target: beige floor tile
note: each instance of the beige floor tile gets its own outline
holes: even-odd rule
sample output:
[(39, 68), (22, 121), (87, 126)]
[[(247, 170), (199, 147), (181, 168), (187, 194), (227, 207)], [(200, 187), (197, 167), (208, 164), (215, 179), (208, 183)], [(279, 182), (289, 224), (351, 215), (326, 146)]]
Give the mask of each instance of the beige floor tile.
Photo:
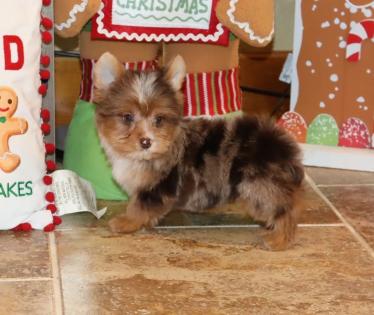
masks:
[[(246, 225), (254, 223), (245, 211), (243, 205), (238, 204), (231, 204), (209, 210), (205, 213), (191, 213), (179, 211), (174, 211), (167, 216), (160, 222), (159, 226), (187, 226), (226, 225)], [(299, 223), (304, 224), (314, 224), (339, 223), (339, 220), (329, 207), (313, 190), (310, 186), (306, 184), (306, 192), (304, 198), (304, 202), (300, 214)], [(115, 215), (126, 209), (126, 202), (98, 201), (98, 208), (108, 207), (108, 211), (104, 217), (98, 220), (92, 214), (78, 214), (68, 215), (63, 217), (63, 223), (59, 228), (96, 227), (101, 227), (106, 228), (108, 220)]]
[(368, 242), (374, 250), (374, 186), (356, 186), (354, 187), (321, 187), (322, 191), (327, 197), (354, 227)]
[(304, 198), (303, 199), (300, 213), (299, 218), (299, 223), (304, 224), (318, 224), (341, 223), (334, 213), (321, 197), (308, 185), (306, 185)]
[(373, 261), (345, 228), (322, 228), (315, 227), (300, 229), (296, 247), (284, 252), (267, 252), (252, 248), (248, 243), (257, 231), (250, 229), (184, 230), (143, 233), (122, 236), (112, 235), (104, 230), (87, 230), (58, 232), (58, 241), (66, 314), (251, 314), (372, 314), (374, 309), (374, 274)]
[(24, 278), (47, 277), (51, 276), (50, 267), (48, 245), (48, 236), (46, 233), (38, 231), (28, 232), (18, 232), (16, 233), (8, 231), (9, 232), (0, 232), (0, 250), (1, 254), (0, 263), (0, 278)]
[(50, 281), (39, 281), (17, 282), (0, 282), (0, 314), (5, 315), (41, 315), (54, 314), (53, 312), (52, 285)]
[(345, 170), (324, 168), (308, 167), (307, 166), (306, 171), (310, 177), (314, 180), (317, 185), (335, 185), (370, 184), (374, 184), (374, 172), (364, 172)]

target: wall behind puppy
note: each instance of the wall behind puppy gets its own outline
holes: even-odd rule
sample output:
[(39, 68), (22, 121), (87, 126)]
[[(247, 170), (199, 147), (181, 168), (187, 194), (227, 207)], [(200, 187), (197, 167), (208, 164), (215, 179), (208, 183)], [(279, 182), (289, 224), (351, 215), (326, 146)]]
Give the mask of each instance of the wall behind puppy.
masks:
[(243, 95), (243, 108), (246, 113), (260, 115), (267, 117), (271, 116), (276, 118), (289, 109), (289, 85), (279, 81), (279, 77), (285, 60), (289, 52), (292, 51), (293, 45), (294, 10), (295, 0), (276, 0), (275, 23), (275, 33), (274, 40), (271, 45), (260, 49), (241, 44), (240, 64), (241, 68), (240, 75), (240, 82), (243, 87), (248, 87)]
[(276, 31), (273, 48), (276, 51), (292, 51), (293, 41), (294, 14), (295, 0), (276, 0)]

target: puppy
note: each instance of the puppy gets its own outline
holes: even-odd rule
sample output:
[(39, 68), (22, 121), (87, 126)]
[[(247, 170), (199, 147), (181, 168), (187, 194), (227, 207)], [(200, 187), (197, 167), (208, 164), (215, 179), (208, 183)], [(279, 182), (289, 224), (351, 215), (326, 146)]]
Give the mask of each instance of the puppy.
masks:
[(104, 53), (94, 67), (95, 96), (97, 129), (102, 146), (112, 166), (114, 178), (131, 197), (126, 212), (112, 219), (109, 224), (112, 231), (128, 233), (136, 231), (144, 227), (153, 227), (167, 214), (175, 208), (193, 212), (202, 211), (221, 204), (238, 200), (244, 201), (251, 216), (270, 230), (262, 239), (262, 245), (269, 249), (280, 250), (287, 248), (294, 238), (297, 225), (296, 220), (296, 200), (302, 184), (304, 173), (300, 160), (298, 146), (286, 133), (274, 125), (247, 116), (230, 120), (216, 119), (188, 119), (182, 117), (183, 97), (180, 90), (185, 77), (185, 63), (179, 55), (164, 69), (151, 72), (140, 72), (126, 71), (121, 63), (109, 53)]

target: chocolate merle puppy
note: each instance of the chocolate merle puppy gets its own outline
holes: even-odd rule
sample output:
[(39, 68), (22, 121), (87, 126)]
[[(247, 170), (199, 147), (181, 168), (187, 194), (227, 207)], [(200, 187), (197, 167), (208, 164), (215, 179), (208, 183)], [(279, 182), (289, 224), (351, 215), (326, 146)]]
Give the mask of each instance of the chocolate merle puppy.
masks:
[(262, 239), (262, 245), (269, 249), (279, 250), (287, 248), (293, 241), (297, 225), (296, 218), (297, 202), (304, 176), (298, 147), (294, 140), (274, 124), (245, 116), (229, 120), (200, 118), (190, 119), (182, 117), (183, 97), (180, 91), (185, 75), (185, 63), (179, 55), (165, 69), (149, 72), (141, 72), (126, 71), (121, 63), (109, 53), (105, 53), (98, 61), (94, 69), (96, 116), (97, 128), (101, 143), (112, 166), (114, 178), (131, 197), (126, 211), (109, 222), (112, 231), (128, 233), (157, 225), (158, 221), (173, 209), (182, 209), (187, 211), (200, 212), (215, 206), (239, 200), (244, 201), (250, 215), (256, 220), (264, 223), (269, 231)]

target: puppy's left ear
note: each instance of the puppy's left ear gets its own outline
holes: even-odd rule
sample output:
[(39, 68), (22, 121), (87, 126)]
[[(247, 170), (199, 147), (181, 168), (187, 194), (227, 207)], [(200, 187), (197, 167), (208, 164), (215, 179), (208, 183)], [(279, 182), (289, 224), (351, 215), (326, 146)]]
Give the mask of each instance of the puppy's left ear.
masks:
[(177, 55), (166, 67), (166, 75), (165, 75), (167, 80), (171, 85), (175, 91), (179, 91), (181, 88), (186, 75), (186, 66), (183, 58), (179, 55)]
[(107, 52), (100, 57), (94, 66), (94, 86), (100, 90), (104, 90), (108, 89), (111, 84), (119, 78), (121, 77), (125, 70), (123, 65), (113, 55)]

